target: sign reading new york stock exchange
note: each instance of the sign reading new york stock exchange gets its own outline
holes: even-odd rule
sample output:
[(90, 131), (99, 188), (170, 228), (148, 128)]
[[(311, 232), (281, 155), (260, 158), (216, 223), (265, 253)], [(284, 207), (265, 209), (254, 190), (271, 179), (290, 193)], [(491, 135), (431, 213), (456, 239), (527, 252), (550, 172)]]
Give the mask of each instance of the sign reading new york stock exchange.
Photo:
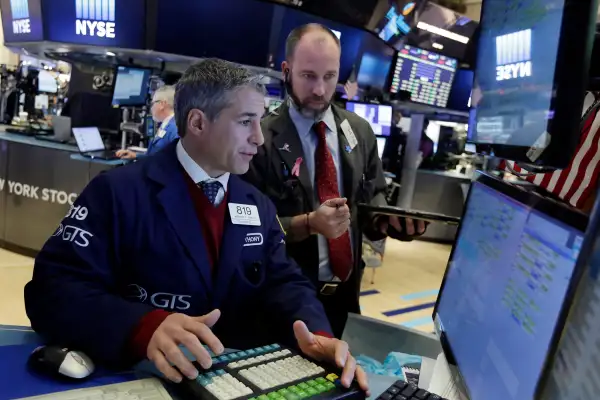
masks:
[(12, 195), (20, 196), (41, 201), (63, 205), (72, 205), (78, 196), (78, 193), (67, 193), (67, 192), (51, 188), (47, 188), (31, 185), (16, 181), (0, 178), (0, 192), (5, 191)]

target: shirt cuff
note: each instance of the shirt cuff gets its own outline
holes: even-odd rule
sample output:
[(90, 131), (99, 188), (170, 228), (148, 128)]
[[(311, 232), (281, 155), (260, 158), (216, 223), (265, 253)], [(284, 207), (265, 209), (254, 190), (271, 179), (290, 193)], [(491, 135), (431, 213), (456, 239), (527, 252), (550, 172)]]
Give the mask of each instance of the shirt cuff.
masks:
[(332, 339), (334, 338), (333, 335), (325, 331), (318, 331), (313, 334), (315, 335), (321, 336)]
[(171, 313), (161, 309), (157, 309), (148, 313), (142, 318), (132, 334), (130, 344), (132, 350), (132, 354), (136, 359), (141, 360), (147, 358), (147, 349), (154, 332)]

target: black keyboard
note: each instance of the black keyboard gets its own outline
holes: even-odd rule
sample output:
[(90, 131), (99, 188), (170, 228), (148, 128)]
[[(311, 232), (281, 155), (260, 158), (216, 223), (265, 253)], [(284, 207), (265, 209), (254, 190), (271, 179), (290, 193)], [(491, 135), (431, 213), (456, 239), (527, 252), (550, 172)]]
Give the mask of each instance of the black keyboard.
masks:
[(354, 381), (349, 389), (342, 386), (338, 376), (340, 372), (322, 364), (318, 364), (300, 355), (293, 350), (276, 344), (227, 354), (213, 358), (213, 366), (207, 370), (194, 363), (199, 372), (197, 380), (185, 380), (181, 383), (173, 386), (176, 392), (184, 399), (227, 400), (241, 399), (256, 400), (364, 400), (365, 394)]
[(416, 385), (407, 383), (403, 381), (397, 381), (381, 395), (376, 400), (448, 400), (431, 393), (423, 389), (419, 389)]

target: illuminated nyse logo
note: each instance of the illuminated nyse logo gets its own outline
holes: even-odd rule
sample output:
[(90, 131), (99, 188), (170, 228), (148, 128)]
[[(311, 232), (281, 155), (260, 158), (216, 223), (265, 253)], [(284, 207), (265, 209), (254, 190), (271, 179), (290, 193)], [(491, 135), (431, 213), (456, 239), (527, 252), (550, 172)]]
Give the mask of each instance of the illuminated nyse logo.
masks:
[(496, 80), (501, 81), (509, 80), (519, 78), (530, 77), (532, 74), (531, 49), (531, 29), (521, 31), (496, 37), (496, 69), (497, 73)]
[(10, 4), (12, 16), (13, 32), (15, 34), (26, 34), (31, 33), (31, 28), (30, 24), (29, 13), (28, 0), (10, 0)]
[(76, 35), (93, 36), (111, 38), (115, 38), (115, 0), (75, 0), (76, 8)]

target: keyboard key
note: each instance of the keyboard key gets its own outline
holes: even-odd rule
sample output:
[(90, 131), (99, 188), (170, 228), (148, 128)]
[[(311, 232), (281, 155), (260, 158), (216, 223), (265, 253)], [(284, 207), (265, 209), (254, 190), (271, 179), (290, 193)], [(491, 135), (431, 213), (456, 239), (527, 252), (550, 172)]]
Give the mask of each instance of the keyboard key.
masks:
[(316, 380), (310, 380), (305, 383), (311, 387), (315, 387), (318, 384)]
[(441, 400), (441, 397), (435, 394), (430, 394), (429, 398), (426, 399), (428, 400)]
[(304, 390), (308, 389), (309, 386), (305, 383), (304, 382), (297, 385), (300, 389)]
[(402, 392), (402, 396), (403, 395), (407, 397), (410, 397), (417, 392), (418, 388), (416, 386), (412, 385), (408, 385)]
[(264, 395), (260, 395), (258, 398), (258, 400), (269, 400), (269, 397), (268, 396), (263, 394)]
[(306, 391), (310, 396), (314, 396), (318, 394), (318, 391), (313, 387), (309, 387)]
[(400, 391), (400, 389), (395, 386), (391, 386), (387, 391), (389, 393), (393, 395), (397, 395)]
[(396, 400), (408, 400), (408, 398), (402, 395), (398, 395), (393, 399)]
[(320, 384), (316, 386), (315, 389), (320, 393), (326, 392), (328, 390), (326, 386), (322, 384)]
[(392, 400), (394, 396), (389, 393), (385, 392), (377, 399), (380, 400)]
[(412, 396), (416, 398), (416, 399), (423, 400), (428, 399), (429, 394), (430, 393), (422, 389), (420, 389)]
[(320, 378), (316, 378), (315, 381), (320, 384), (326, 383), (326, 379), (322, 377), (318, 377)]
[(330, 382), (327, 382), (323, 385), (325, 386), (327, 390), (331, 390), (335, 388), (336, 387), (334, 383)]
[(393, 386), (399, 388), (401, 390), (403, 390), (407, 385), (408, 384), (404, 381), (399, 380), (394, 383)]

